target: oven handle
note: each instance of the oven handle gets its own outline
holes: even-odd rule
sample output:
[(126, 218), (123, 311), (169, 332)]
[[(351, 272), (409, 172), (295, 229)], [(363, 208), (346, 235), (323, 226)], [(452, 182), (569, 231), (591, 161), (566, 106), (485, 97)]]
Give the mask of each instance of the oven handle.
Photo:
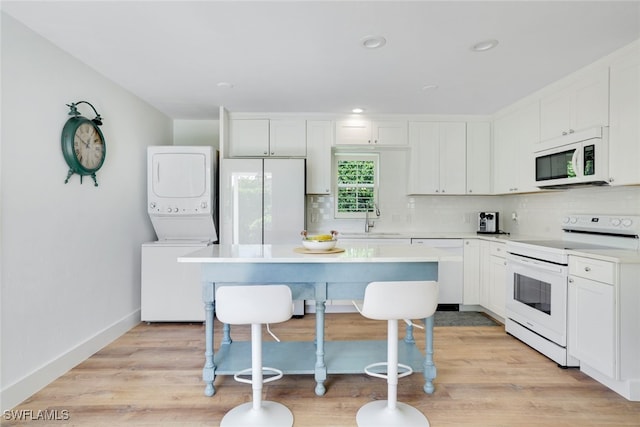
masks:
[(557, 273), (562, 273), (566, 272), (567, 268), (566, 266), (547, 262), (535, 259), (523, 257), (515, 254), (507, 253), (506, 257), (507, 263), (512, 263), (516, 265), (527, 266), (527, 267), (536, 268), (540, 270)]

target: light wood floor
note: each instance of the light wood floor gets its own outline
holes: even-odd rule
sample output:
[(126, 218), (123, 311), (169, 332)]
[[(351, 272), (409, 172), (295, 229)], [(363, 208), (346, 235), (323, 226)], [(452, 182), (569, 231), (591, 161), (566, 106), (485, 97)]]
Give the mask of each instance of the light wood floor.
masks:
[[(432, 426), (640, 426), (640, 402), (630, 402), (575, 369), (559, 369), (556, 364), (505, 333), (503, 327), (435, 327), (435, 359), (438, 371), (433, 395), (425, 395), (421, 389), (423, 382), (421, 374), (414, 374), (400, 380), (398, 400), (418, 407), (429, 419)], [(18, 406), (15, 410), (68, 410), (69, 421), (43, 421), (19, 422), (2, 419), (2, 426), (61, 426), (217, 426), (224, 413), (236, 405), (251, 399), (250, 385), (237, 383), (230, 377), (217, 377), (216, 382), (217, 392), (214, 397), (204, 397), (201, 376), (204, 347), (202, 325), (168, 324), (142, 324), (138, 326)], [(282, 402), (294, 412), (295, 427), (326, 427), (355, 426), (355, 415), (360, 406), (372, 400), (386, 398), (386, 384), (384, 380), (363, 375), (330, 375), (325, 396), (319, 397), (314, 394), (315, 383), (312, 376), (288, 376), (265, 386), (265, 399)], [(327, 339), (371, 338), (385, 339), (386, 323), (367, 320), (356, 314), (327, 314)], [(283, 340), (305, 339), (314, 333), (314, 315), (306, 315), (304, 319), (293, 319), (285, 324), (272, 325), (272, 330)], [(248, 328), (234, 327), (234, 339), (249, 337)], [(424, 335), (419, 330), (416, 336), (423, 349)]]

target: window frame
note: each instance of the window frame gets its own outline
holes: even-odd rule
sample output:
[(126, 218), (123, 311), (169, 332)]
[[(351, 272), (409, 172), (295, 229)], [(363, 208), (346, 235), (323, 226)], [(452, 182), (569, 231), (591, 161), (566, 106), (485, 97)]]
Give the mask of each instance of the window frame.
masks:
[[(339, 219), (364, 219), (366, 216), (366, 211), (350, 212), (339, 212), (338, 209), (339, 208), (340, 186), (338, 182), (339, 170), (339, 162), (343, 160), (362, 161), (374, 161), (373, 192), (373, 204), (378, 205), (379, 181), (380, 174), (379, 170), (380, 164), (380, 157), (378, 153), (334, 153), (333, 160), (333, 185), (335, 197), (334, 210), (334, 218)], [(374, 211), (374, 206), (371, 206), (369, 212)]]

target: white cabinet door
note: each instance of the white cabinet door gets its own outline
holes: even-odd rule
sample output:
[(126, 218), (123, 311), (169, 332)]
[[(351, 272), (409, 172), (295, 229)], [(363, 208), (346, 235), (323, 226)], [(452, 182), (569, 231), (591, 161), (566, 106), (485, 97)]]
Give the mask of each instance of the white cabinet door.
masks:
[(362, 144), (367, 145), (371, 143), (371, 123), (369, 120), (359, 119), (352, 119), (354, 120), (335, 121), (335, 141), (336, 145), (358, 145)]
[(490, 249), (489, 272), (488, 276), (489, 282), (488, 287), (489, 295), (488, 308), (496, 314), (504, 318), (505, 317), (506, 295), (506, 280), (505, 243), (490, 242)]
[(630, 53), (612, 64), (610, 68), (610, 124), (609, 161), (610, 181), (612, 185), (631, 185), (640, 184), (640, 132), (640, 50), (634, 48)]
[(611, 378), (616, 378), (616, 339), (617, 335), (615, 317), (615, 294), (613, 285), (590, 280), (570, 275), (568, 302), (569, 300), (568, 319), (569, 353), (577, 359)]
[(336, 121), (335, 128), (335, 141), (336, 145), (407, 145), (407, 121), (402, 120), (394, 121), (372, 121), (365, 119), (352, 119), (348, 120)]
[(609, 122), (608, 118), (609, 110), (609, 79), (608, 68), (604, 67), (584, 77), (555, 93), (542, 99), (540, 105), (541, 119), (540, 136), (542, 141), (597, 126), (607, 126)]
[(466, 190), (467, 194), (476, 194), (480, 195), (487, 194), (491, 194), (491, 171), (492, 161), (491, 138), (491, 125), (487, 122), (467, 122), (466, 147), (466, 179), (467, 185)]
[(533, 152), (536, 144), (539, 140), (540, 111), (538, 102), (534, 102), (516, 111), (494, 121), (494, 131), (493, 166), (494, 170), (493, 189), (495, 194), (517, 193), (539, 191), (535, 186), (535, 176)]
[(464, 241), (463, 254), (463, 304), (468, 305), (476, 305), (480, 304), (480, 247), (478, 239), (468, 239)]
[(270, 120), (270, 124), (269, 155), (283, 157), (306, 157), (306, 120)]
[(409, 143), (411, 150), (409, 158), (408, 187), (409, 194), (466, 194), (466, 124), (458, 122), (410, 122), (409, 127)]
[(489, 241), (479, 240), (480, 256), (480, 287), (479, 291), (480, 305), (486, 308), (490, 308), (490, 285), (491, 281), (490, 274), (491, 253)]
[(466, 123), (442, 123), (440, 127), (440, 194), (466, 194)]
[(374, 121), (372, 124), (372, 140), (374, 144), (383, 145), (407, 145), (407, 121)]
[(440, 183), (439, 182), (440, 164), (439, 123), (435, 122), (411, 122), (409, 125), (409, 139), (410, 147), (408, 181), (408, 194), (436, 194), (439, 190)]
[(257, 119), (232, 119), (230, 123), (229, 147), (230, 157), (306, 157), (306, 120), (279, 120)]
[(333, 144), (333, 130), (331, 121), (307, 121), (307, 151), (306, 174), (307, 179), (306, 186), (306, 194), (330, 194), (332, 181), (331, 168), (331, 148)]
[(230, 157), (260, 157), (269, 155), (269, 120), (265, 119), (235, 119), (230, 121), (230, 130), (229, 134), (230, 142)]

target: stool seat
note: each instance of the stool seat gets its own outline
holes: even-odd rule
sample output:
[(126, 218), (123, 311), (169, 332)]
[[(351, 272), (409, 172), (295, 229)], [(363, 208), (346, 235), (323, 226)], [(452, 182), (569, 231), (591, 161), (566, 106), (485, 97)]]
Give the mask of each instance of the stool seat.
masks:
[[(387, 379), (388, 389), (388, 400), (380, 400), (367, 403), (358, 410), (356, 418), (358, 427), (388, 427), (392, 426), (413, 427), (421, 427), (430, 425), (427, 417), (418, 410), (410, 405), (397, 401), (397, 391), (398, 379), (410, 375), (413, 371), (409, 366), (398, 363), (398, 320), (426, 318), (434, 314), (437, 307), (438, 293), (438, 283), (434, 281), (403, 281), (399, 282), (372, 282), (367, 285), (361, 312), (363, 316), (371, 319), (387, 321), (387, 361), (372, 364), (365, 367), (365, 373), (377, 377)], [(371, 367), (387, 365), (387, 375), (371, 371)], [(399, 368), (405, 369), (402, 373), (398, 373)]]
[[(220, 427), (291, 427), (293, 423), (293, 414), (288, 408), (280, 403), (262, 400), (262, 392), (263, 384), (282, 378), (283, 374), (282, 370), (262, 366), (262, 324), (269, 323), (279, 323), (290, 319), (293, 313), (293, 302), (290, 288), (284, 285), (258, 285), (254, 286), (224, 286), (217, 289), (216, 294), (216, 315), (221, 322), (232, 324), (250, 324), (252, 341), (252, 368), (239, 371), (233, 376), (237, 381), (252, 384), (253, 400), (237, 406), (226, 413), (220, 423)], [(265, 380), (263, 376), (264, 372), (276, 374)], [(239, 378), (251, 372), (251, 379)]]

